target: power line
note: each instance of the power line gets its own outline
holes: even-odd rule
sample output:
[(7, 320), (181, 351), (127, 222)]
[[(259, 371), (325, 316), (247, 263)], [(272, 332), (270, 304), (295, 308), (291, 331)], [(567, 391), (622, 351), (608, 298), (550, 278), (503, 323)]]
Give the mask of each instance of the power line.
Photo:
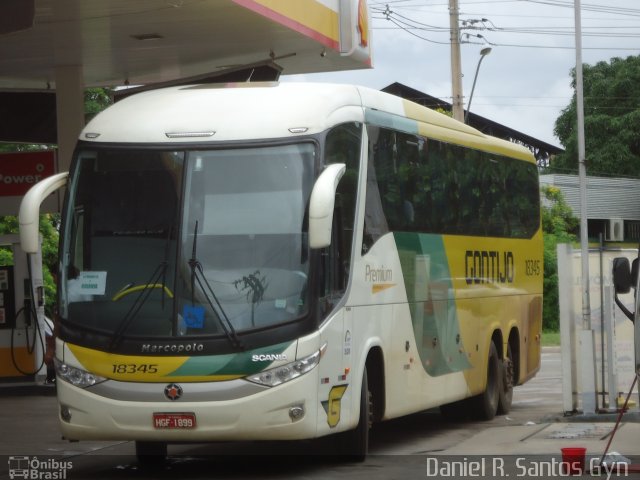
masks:
[[(635, 9), (624, 7), (616, 7), (609, 5), (581, 4), (581, 10), (613, 14), (619, 14), (627, 16), (631, 15), (640, 17), (640, 9)], [(545, 4), (547, 5), (564, 7), (574, 9), (574, 2), (565, 0), (519, 0), (519, 1), (528, 3)]]
[(395, 20), (391, 18), (388, 18), (388, 20), (399, 28), (412, 35), (418, 38), (426, 41), (430, 43), (438, 44), (449, 45), (449, 42), (436, 41), (419, 35), (415, 33), (409, 28), (407, 28), (399, 23)]
[[(464, 5), (474, 5), (504, 3), (520, 3), (524, 2), (555, 6), (563, 8), (574, 8), (573, 0), (496, 0), (492, 1), (486, 0), (475, 1), (465, 0)], [(604, 13), (627, 16), (640, 16), (640, 9), (636, 9), (625, 7), (615, 7), (610, 5), (584, 4), (581, 7), (583, 11), (591, 11), (599, 13)], [(418, 11), (425, 12), (424, 8), (432, 8), (447, 7), (446, 3), (416, 3), (406, 4), (412, 0), (392, 0), (390, 1), (379, 1), (369, 5), (374, 9), (374, 5), (386, 5), (393, 4), (398, 9)], [(541, 18), (564, 19), (571, 20), (574, 16), (560, 17), (556, 15), (526, 15), (526, 18)], [(512, 14), (492, 13), (491, 16), (498, 17), (513, 17), (522, 18), (525, 16), (518, 14)], [(430, 11), (429, 15), (449, 15), (444, 11)], [(467, 12), (460, 12), (466, 15), (486, 15), (486, 11), (481, 13)], [(602, 20), (601, 16), (596, 17), (584, 17), (583, 20)], [(628, 18), (616, 19), (619, 20), (633, 20)]]
[[(398, 28), (418, 38), (434, 44), (449, 44), (449, 41), (439, 41), (416, 33), (417, 31), (449, 34), (450, 28), (425, 23), (398, 13), (390, 9), (388, 2), (383, 9), (373, 9), (384, 16), (372, 17), (377, 20), (387, 20)], [(574, 34), (569, 27), (497, 27), (489, 20), (485, 18), (481, 20), (464, 20), (468, 25), (461, 27), (461, 30), (489, 31), (496, 33), (506, 33), (551, 36), (569, 36)], [(516, 48), (558, 49), (574, 50), (574, 46), (521, 44), (493, 42), (480, 34), (464, 33), (467, 41), (462, 43), (489, 44), (493, 46), (498, 46)], [(595, 30), (582, 35), (586, 37), (629, 38), (640, 38), (640, 33), (628, 32), (606, 32), (598, 31), (609, 27), (590, 27)], [(638, 51), (640, 47), (605, 47), (591, 46), (583, 48), (587, 50)], [(537, 3), (542, 2), (558, 2), (562, 0), (508, 0), (512, 1), (521, 1)], [(483, 43), (470, 41), (470, 37), (481, 39)], [(387, 29), (387, 27), (374, 27), (372, 29)], [(610, 27), (618, 30), (626, 27)], [(481, 26), (474, 26), (477, 22)]]
[[(574, 35), (573, 27), (533, 27), (529, 26), (513, 27), (497, 27), (489, 20), (484, 18), (481, 20), (472, 19), (468, 20), (462, 20), (463, 25), (460, 29), (475, 30), (485, 30), (500, 33), (512, 33), (538, 35), (549, 35), (570, 36)], [(424, 23), (400, 14), (387, 8), (379, 11), (385, 15), (382, 17), (373, 17), (374, 19), (383, 20), (389, 20), (393, 17), (398, 23), (402, 23), (406, 28), (427, 31), (449, 33), (449, 28)], [(631, 26), (592, 26), (585, 29), (593, 31), (583, 34), (583, 36), (605, 36), (609, 38), (631, 38), (640, 37), (640, 32), (599, 32), (596, 30), (605, 30), (612, 29), (616, 30), (627, 29), (640, 28)], [(482, 26), (474, 26), (479, 22)], [(492, 26), (486, 26), (488, 22)]]
[[(507, 3), (533, 3), (574, 9), (574, 4), (573, 0), (465, 0), (464, 5), (471, 5)], [(591, 11), (601, 13), (605, 13), (627, 15), (635, 15), (640, 16), (640, 9), (624, 7), (617, 7), (610, 5), (588, 4), (583, 3), (580, 8), (584, 11)], [(432, 7), (442, 7), (448, 5), (445, 3), (414, 3), (410, 5), (397, 5), (401, 8)], [(385, 2), (381, 1), (373, 3), (372, 5), (392, 4), (405, 3), (412, 1), (410, 0), (392, 0)]]

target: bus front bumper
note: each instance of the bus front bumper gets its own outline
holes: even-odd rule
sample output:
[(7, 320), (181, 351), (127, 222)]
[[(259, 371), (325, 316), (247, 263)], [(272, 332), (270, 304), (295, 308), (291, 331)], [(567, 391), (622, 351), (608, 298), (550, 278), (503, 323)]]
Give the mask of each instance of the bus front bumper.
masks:
[[(64, 437), (70, 440), (129, 440), (181, 442), (248, 440), (291, 440), (317, 437), (317, 416), (321, 406), (317, 397), (317, 369), (298, 378), (272, 388), (254, 388), (251, 394), (237, 394), (247, 391), (246, 386), (236, 391), (236, 395), (230, 392), (228, 382), (214, 382), (197, 384), (183, 383), (179, 385), (182, 395), (173, 402), (165, 393), (168, 384), (141, 384), (114, 382), (115, 388), (110, 388), (107, 380), (101, 389), (95, 388), (81, 389), (61, 380), (57, 381), (60, 426)], [(158, 417), (172, 416), (167, 414), (182, 414), (195, 419), (195, 423), (172, 427), (159, 426)], [(104, 389), (112, 391), (111, 395), (103, 395)], [(235, 380), (236, 384), (242, 382), (253, 385), (244, 380)], [(116, 394), (120, 387), (122, 395)]]

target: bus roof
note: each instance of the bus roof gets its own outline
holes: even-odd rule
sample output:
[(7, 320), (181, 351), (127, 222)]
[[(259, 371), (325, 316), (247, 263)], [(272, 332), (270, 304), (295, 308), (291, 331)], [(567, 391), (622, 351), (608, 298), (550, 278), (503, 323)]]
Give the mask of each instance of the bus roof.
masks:
[(338, 124), (351, 121), (368, 122), (470, 147), (531, 161), (536, 161), (527, 149), (513, 143), (487, 136), (475, 129), (444, 115), (412, 102), (384, 92), (359, 86), (318, 83), (267, 82), (213, 84), (172, 87), (149, 91), (127, 97), (106, 109), (89, 122), (80, 135), (81, 140), (104, 143), (164, 143), (215, 142), (283, 138), (318, 133)]

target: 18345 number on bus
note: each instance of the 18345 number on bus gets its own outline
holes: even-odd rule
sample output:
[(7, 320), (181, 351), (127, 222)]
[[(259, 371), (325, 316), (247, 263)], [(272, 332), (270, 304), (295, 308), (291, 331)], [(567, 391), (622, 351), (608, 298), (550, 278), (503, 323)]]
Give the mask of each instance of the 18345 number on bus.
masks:
[(539, 260), (525, 260), (525, 272), (526, 276), (538, 276), (541, 274), (542, 270), (541, 265), (541, 261)]
[(158, 364), (112, 364), (112, 373), (117, 374), (134, 374), (138, 373), (147, 374), (154, 374), (158, 372)]

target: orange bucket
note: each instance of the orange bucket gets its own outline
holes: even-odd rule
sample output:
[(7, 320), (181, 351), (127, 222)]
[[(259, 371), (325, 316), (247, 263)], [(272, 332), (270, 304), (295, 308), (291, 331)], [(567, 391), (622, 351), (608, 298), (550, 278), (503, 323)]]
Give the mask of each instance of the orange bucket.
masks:
[(586, 448), (580, 447), (567, 447), (565, 448), (561, 448), (562, 456), (562, 466), (564, 474), (573, 475), (579, 475), (583, 473), (585, 468)]

